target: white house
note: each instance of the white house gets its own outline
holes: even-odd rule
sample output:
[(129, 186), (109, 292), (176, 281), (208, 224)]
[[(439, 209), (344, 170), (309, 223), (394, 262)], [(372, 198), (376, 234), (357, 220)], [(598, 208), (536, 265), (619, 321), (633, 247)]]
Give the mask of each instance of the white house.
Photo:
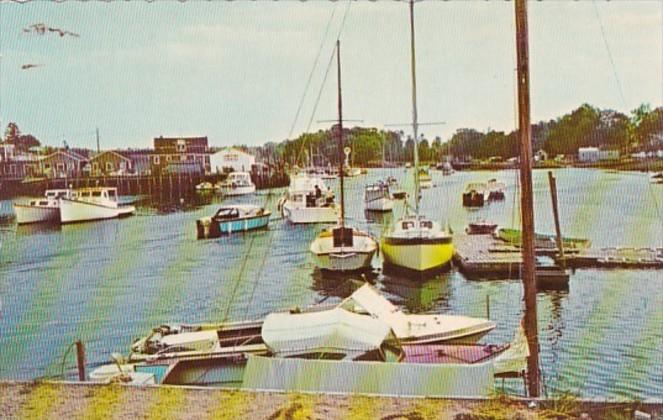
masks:
[(578, 149), (578, 160), (581, 162), (596, 162), (600, 159), (600, 155), (598, 147), (584, 147)]
[(251, 171), (252, 167), (255, 163), (255, 156), (235, 148), (226, 148), (215, 153), (210, 156), (210, 167), (212, 173), (220, 173), (226, 171), (243, 172), (247, 172)]

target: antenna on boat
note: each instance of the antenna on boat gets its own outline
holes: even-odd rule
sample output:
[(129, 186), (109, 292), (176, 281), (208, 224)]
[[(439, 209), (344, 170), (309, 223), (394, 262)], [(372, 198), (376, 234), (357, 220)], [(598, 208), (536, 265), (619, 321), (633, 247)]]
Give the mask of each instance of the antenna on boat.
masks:
[(410, 31), (411, 35), (410, 39), (411, 49), (411, 68), (412, 90), (412, 123), (414, 139), (414, 169), (415, 191), (415, 212), (418, 217), (419, 213), (420, 196), (419, 175), (418, 137), (418, 118), (417, 109), (416, 86), (416, 74), (415, 51), (414, 15), (414, 0), (410, 0), (409, 9), (410, 7)]
[(523, 283), (525, 305), (524, 326), (530, 351), (527, 363), (528, 388), (530, 397), (539, 397), (540, 391), (539, 353), (536, 295), (536, 283), (534, 241), (534, 224), (532, 174), (532, 151), (530, 117), (529, 70), (527, 9), (527, 0), (515, 0), (515, 7), (517, 60), (518, 111), (519, 123), (520, 161), (521, 207), (522, 239), (521, 249), (523, 262), (521, 275)]
[(341, 71), (340, 52), (340, 41), (338, 38), (336, 42), (337, 64), (337, 80), (338, 102), (338, 121), (339, 137), (338, 141), (339, 143), (338, 147), (339, 151), (339, 170), (340, 182), (341, 198), (340, 202), (341, 206), (340, 221), (341, 231), (341, 235), (345, 236), (344, 225), (345, 214), (344, 191), (344, 170), (343, 166), (344, 147), (343, 130), (342, 107)]

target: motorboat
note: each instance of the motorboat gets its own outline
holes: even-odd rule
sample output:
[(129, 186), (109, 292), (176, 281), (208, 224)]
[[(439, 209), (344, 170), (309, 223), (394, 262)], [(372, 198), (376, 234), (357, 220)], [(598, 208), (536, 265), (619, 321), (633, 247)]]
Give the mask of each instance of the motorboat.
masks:
[(205, 181), (205, 182), (200, 183), (195, 186), (196, 191), (201, 192), (212, 192), (218, 189), (217, 188), (216, 186), (210, 182)]
[(60, 206), (60, 222), (63, 224), (116, 218), (130, 215), (135, 212), (135, 207), (128, 205), (120, 205), (118, 199), (117, 189), (106, 187), (92, 187), (72, 190), (69, 197), (64, 196), (59, 198)]
[(287, 192), (281, 199), (279, 203), (279, 208), (283, 216), (291, 222), (295, 224), (314, 223), (336, 223), (340, 215), (340, 208), (336, 205), (333, 192), (325, 184), (321, 178), (312, 176), (311, 175), (301, 172), (291, 175), (290, 185)]
[(487, 195), (488, 193), (487, 199), (490, 201), (502, 200), (506, 197), (504, 191), (506, 187), (504, 183), (499, 182), (495, 179), (490, 179), (486, 184)]
[(72, 193), (72, 189), (55, 189), (46, 191), (43, 199), (32, 200), (27, 203), (13, 203), (14, 209), (16, 216), (16, 220), (19, 225), (35, 223), (60, 223), (60, 198), (64, 197), (71, 198)]
[(253, 194), (256, 190), (256, 186), (252, 182), (250, 174), (247, 172), (233, 172), (229, 174), (227, 179), (218, 184), (218, 188), (223, 195), (228, 196), (235, 196)]
[(650, 175), (650, 183), (653, 184), (663, 184), (663, 172), (657, 172), (659, 173), (654, 173)]
[(344, 173), (346, 177), (356, 177), (362, 175), (362, 171), (361, 168), (348, 166), (344, 168)]
[(370, 211), (388, 212), (393, 210), (394, 202), (389, 190), (389, 185), (381, 182), (375, 184), (367, 185), (364, 191), (364, 206), (365, 210)]
[(222, 206), (212, 217), (202, 218), (197, 220), (197, 233), (199, 239), (208, 238), (215, 238), (225, 234), (229, 234), (266, 228), (269, 224), (271, 212), (265, 208), (254, 205), (246, 204), (244, 205), (232, 205)]
[[(342, 101), (341, 92), (340, 42), (336, 41), (338, 74), (338, 123), (332, 131), (338, 138), (338, 151), (340, 166), (339, 170), (340, 176), (340, 216), (337, 225), (331, 228), (325, 229), (317, 235), (310, 245), (310, 251), (314, 257), (316, 266), (324, 271), (341, 272), (367, 270), (371, 268), (371, 262), (377, 250), (377, 243), (368, 233), (346, 225), (345, 214), (345, 199), (344, 174), (342, 170), (344, 149), (343, 131), (341, 105)], [(388, 190), (385, 186), (382, 197), (388, 197)]]
[(488, 189), (485, 183), (477, 182), (473, 182), (467, 184), (464, 191), (462, 195), (463, 207), (483, 207), (488, 198), (487, 193)]

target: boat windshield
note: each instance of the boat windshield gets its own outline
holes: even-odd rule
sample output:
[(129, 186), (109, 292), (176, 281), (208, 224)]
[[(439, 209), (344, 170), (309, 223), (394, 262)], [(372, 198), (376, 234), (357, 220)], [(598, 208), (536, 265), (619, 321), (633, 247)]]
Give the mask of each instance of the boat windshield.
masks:
[(235, 208), (222, 208), (216, 213), (215, 217), (221, 219), (231, 219), (238, 218), (239, 216), (239, 211)]

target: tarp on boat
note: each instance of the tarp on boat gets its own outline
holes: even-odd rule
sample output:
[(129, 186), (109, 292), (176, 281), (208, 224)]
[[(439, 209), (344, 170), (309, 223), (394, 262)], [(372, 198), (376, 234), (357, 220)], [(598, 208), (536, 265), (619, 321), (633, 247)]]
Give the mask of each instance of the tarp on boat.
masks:
[(340, 361), (291, 358), (268, 357), (249, 355), (244, 377), (242, 388), (253, 390), (313, 392), (319, 393), (370, 394), (392, 396), (418, 396), (459, 398), (464, 397), (486, 397), (493, 391), (494, 375), (492, 362), (472, 364), (422, 364), (340, 360)]
[(508, 349), (494, 359), (493, 362), (495, 369), (495, 374), (508, 373), (519, 373), (524, 372), (527, 368), (527, 359), (530, 354), (529, 346), (527, 340), (522, 324), (517, 330), (513, 341)]
[(347, 352), (364, 352), (378, 349), (385, 339), (389, 338), (392, 330), (382, 321), (363, 315), (352, 313), (340, 308), (325, 311), (297, 313), (272, 313), (266, 317), (262, 327), (262, 339), (272, 352), (283, 355), (317, 351), (325, 352), (334, 349), (343, 350)]

